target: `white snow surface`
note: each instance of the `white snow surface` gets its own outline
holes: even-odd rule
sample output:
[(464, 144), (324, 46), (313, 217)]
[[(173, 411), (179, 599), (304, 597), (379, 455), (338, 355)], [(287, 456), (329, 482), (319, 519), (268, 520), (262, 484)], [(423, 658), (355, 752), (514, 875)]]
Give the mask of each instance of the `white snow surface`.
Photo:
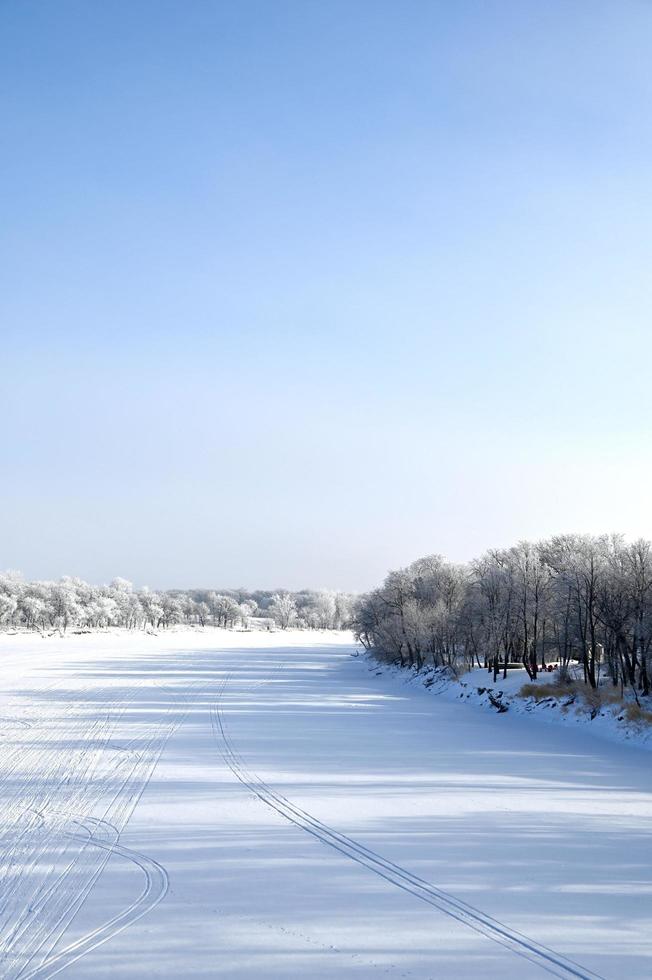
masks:
[(334, 978), (339, 977), (473, 978), (600, 977), (615, 980), (652, 977), (652, 776), (648, 751), (600, 739), (580, 727), (549, 726), (532, 715), (479, 710), (464, 699), (433, 698), (424, 688), (378, 672), (346, 634), (178, 630), (156, 636), (115, 632), (55, 637), (1, 635), (0, 756), (0, 976), (14, 980), (59, 975), (80, 978)]
[[(624, 704), (634, 702), (630, 691), (626, 692), (625, 702), (618, 697), (619, 691), (603, 680), (600, 689), (603, 702), (595, 707), (580, 692), (552, 696), (524, 697), (520, 694), (523, 685), (532, 683), (525, 669), (509, 669), (505, 678), (502, 670), (494, 682), (493, 671), (479, 668), (457, 676), (447, 668), (424, 667), (420, 670), (399, 667), (378, 662), (369, 654), (370, 668), (393, 677), (398, 685), (414, 685), (427, 689), (431, 694), (451, 700), (468, 702), (495, 712), (499, 704), (510, 712), (536, 716), (541, 721), (575, 727), (590, 727), (591, 733), (602, 738), (635, 744), (652, 751), (652, 727), (647, 721), (629, 721), (624, 710)], [(536, 685), (555, 685), (559, 673), (555, 670), (550, 673), (538, 673)], [(652, 698), (642, 698), (641, 707), (649, 712), (652, 708)], [(617, 696), (617, 703), (610, 702), (608, 696), (614, 690)], [(579, 667), (575, 673), (580, 677)]]

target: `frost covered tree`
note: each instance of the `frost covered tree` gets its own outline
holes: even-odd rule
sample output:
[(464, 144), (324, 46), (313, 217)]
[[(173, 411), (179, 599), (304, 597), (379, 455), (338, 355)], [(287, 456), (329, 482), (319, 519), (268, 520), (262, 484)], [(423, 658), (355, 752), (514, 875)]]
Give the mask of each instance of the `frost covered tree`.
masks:
[(421, 667), (426, 662), (456, 670), (483, 665), (496, 676), (513, 662), (524, 666), (532, 679), (550, 663), (558, 663), (564, 672), (572, 662), (578, 664), (588, 687), (597, 687), (601, 675), (646, 696), (652, 688), (652, 545), (644, 539), (627, 545), (620, 536), (561, 535), (538, 543), (521, 542), (511, 548), (490, 550), (467, 566), (453, 566), (439, 556), (428, 556), (401, 570), (390, 572), (381, 586), (355, 602), (352, 617), (354, 632), (365, 646), (403, 666)]
[(297, 607), (296, 602), (291, 594), (285, 592), (274, 594), (268, 610), (269, 614), (280, 628), (285, 630), (291, 626), (297, 619)]
[(79, 578), (65, 577), (57, 582), (32, 582), (24, 580), (17, 572), (0, 573), (0, 630), (19, 629), (66, 632), (71, 627), (86, 630), (117, 628), (159, 630), (180, 626), (189, 627), (250, 628), (258, 618), (275, 617), (281, 627), (309, 625), (319, 628), (341, 628), (350, 617), (351, 597), (343, 594), (304, 591), (299, 593), (248, 592), (245, 588), (222, 592), (199, 590), (157, 592), (145, 587), (138, 590), (125, 578), (114, 578), (109, 585), (93, 586)]
[(253, 600), (244, 600), (239, 605), (240, 622), (243, 629), (248, 629), (250, 625), (250, 621), (254, 618), (258, 609), (257, 603)]
[(6, 626), (11, 624), (18, 607), (18, 601), (15, 596), (3, 594), (5, 595), (0, 595), (0, 625)]

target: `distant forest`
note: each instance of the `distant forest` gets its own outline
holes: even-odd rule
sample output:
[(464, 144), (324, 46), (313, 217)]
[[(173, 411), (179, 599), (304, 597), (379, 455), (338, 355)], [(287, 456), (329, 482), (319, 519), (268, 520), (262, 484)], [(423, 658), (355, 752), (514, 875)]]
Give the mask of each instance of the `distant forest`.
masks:
[(308, 590), (296, 592), (235, 589), (219, 591), (198, 589), (186, 590), (152, 591), (146, 588), (136, 589), (126, 579), (116, 578), (107, 586), (91, 585), (78, 578), (65, 577), (58, 581), (27, 581), (19, 574), (10, 572), (0, 575), (0, 629), (9, 630), (22, 628), (40, 631), (118, 627), (130, 629), (163, 629), (178, 625), (206, 627), (247, 628), (268, 624), (280, 628), (341, 629), (351, 624), (353, 597), (344, 593)]
[(627, 544), (621, 536), (562, 535), (538, 543), (522, 542), (510, 548), (491, 550), (467, 565), (453, 564), (435, 554), (389, 574), (382, 586), (357, 600), (352, 628), (360, 642), (379, 656), (406, 667), (422, 668), (426, 663), (458, 672), (482, 666), (493, 670), (494, 679), (512, 663), (523, 664), (531, 679), (552, 663), (559, 666), (561, 680), (577, 672), (592, 689), (604, 680), (647, 696), (650, 692), (652, 636), (652, 545), (646, 539)]

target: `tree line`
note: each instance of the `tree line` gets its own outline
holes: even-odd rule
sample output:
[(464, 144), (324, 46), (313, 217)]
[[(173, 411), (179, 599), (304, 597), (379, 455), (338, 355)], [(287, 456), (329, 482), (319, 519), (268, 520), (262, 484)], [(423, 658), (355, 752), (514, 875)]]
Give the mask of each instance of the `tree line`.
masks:
[(603, 679), (646, 695), (650, 692), (652, 633), (652, 545), (644, 539), (627, 544), (622, 536), (562, 535), (534, 543), (524, 541), (508, 549), (493, 549), (468, 564), (453, 564), (435, 554), (418, 560), (404, 569), (390, 572), (381, 587), (357, 599), (352, 624), (358, 640), (366, 647), (403, 666), (422, 668), (426, 663), (459, 671), (480, 667), (492, 669), (495, 680), (501, 671), (506, 675), (509, 664), (521, 663), (532, 680), (552, 663), (558, 665), (562, 679), (569, 677), (572, 664), (586, 684), (595, 689)]
[(26, 581), (19, 573), (0, 574), (0, 630), (28, 629), (42, 631), (55, 630), (63, 633), (70, 629), (95, 629), (113, 627), (132, 629), (164, 629), (176, 625), (229, 628), (274, 625), (280, 628), (342, 629), (350, 623), (353, 598), (347, 594), (327, 591), (304, 590), (297, 592), (281, 591), (215, 590), (186, 590), (152, 591), (147, 588), (137, 589), (127, 580), (116, 577), (110, 585), (96, 586), (74, 577), (64, 577), (58, 581)]

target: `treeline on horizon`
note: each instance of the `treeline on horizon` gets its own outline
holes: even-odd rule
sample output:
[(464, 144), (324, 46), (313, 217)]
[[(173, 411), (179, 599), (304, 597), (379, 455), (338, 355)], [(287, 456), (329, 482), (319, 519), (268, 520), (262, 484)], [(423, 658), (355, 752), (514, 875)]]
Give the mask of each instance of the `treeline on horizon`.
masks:
[(247, 628), (263, 620), (280, 628), (342, 629), (351, 623), (353, 597), (347, 594), (323, 590), (275, 591), (237, 589), (220, 591), (196, 589), (186, 590), (151, 591), (147, 588), (137, 589), (127, 580), (116, 577), (110, 585), (94, 586), (78, 578), (64, 577), (58, 581), (27, 581), (18, 573), (0, 573), (0, 629), (54, 630), (64, 633), (69, 629), (96, 629), (114, 627), (130, 629), (164, 629), (176, 625), (233, 628)]
[(569, 678), (571, 664), (578, 664), (585, 683), (595, 689), (603, 679), (646, 695), (650, 692), (652, 629), (652, 544), (643, 539), (627, 544), (622, 536), (562, 535), (534, 543), (523, 541), (511, 548), (490, 550), (467, 565), (450, 563), (437, 554), (423, 558), (400, 570), (390, 572), (381, 587), (357, 599), (352, 626), (359, 641), (378, 655), (405, 667), (422, 668), (426, 663), (459, 671), (480, 667), (493, 669), (494, 679), (512, 663), (522, 664), (532, 680), (549, 664), (559, 665), (561, 680)]

